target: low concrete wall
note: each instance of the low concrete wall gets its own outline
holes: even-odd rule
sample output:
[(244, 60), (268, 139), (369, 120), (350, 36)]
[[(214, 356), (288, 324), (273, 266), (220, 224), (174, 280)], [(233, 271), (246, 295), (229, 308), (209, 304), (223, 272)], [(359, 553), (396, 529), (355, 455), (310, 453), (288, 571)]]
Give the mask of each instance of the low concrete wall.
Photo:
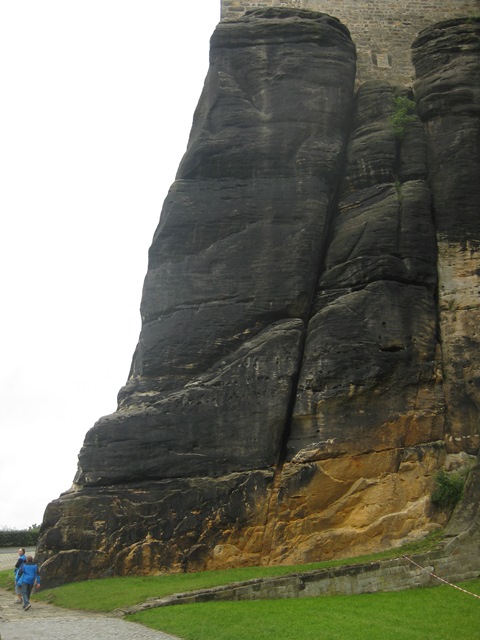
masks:
[(327, 595), (352, 595), (382, 591), (395, 591), (413, 588), (437, 586), (441, 583), (433, 574), (450, 582), (455, 582), (480, 577), (480, 541), (459, 535), (442, 549), (425, 554), (415, 556), (410, 559), (404, 556), (393, 559), (363, 564), (350, 565), (328, 569), (322, 569), (270, 578), (261, 578), (200, 590), (177, 594), (162, 598), (154, 598), (121, 613), (134, 613), (156, 607), (203, 602), (293, 598)]

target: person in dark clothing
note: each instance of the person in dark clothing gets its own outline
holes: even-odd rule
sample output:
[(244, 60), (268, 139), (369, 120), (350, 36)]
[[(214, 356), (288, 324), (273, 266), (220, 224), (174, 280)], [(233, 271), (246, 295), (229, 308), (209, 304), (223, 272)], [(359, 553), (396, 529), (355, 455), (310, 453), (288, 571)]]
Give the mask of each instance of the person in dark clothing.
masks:
[(17, 582), (21, 584), (21, 590), (23, 601), (23, 608), (25, 611), (31, 608), (30, 597), (32, 590), (35, 584), (37, 589), (40, 588), (40, 577), (37, 563), (34, 564), (32, 555), (28, 555), (25, 562), (19, 571)]
[(22, 603), (21, 587), (17, 585), (17, 581), (18, 573), (20, 569), (26, 561), (25, 549), (21, 547), (18, 551), (19, 556), (16, 562), (14, 570), (15, 582), (15, 592), (17, 597), (15, 601), (17, 605)]

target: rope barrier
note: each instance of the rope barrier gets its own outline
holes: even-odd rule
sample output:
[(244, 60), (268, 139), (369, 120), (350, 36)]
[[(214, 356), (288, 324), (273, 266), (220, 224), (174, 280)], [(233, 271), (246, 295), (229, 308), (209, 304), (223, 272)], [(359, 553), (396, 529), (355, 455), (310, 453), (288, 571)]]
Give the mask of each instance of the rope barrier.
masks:
[(480, 595), (473, 593), (455, 585), (442, 578), (431, 572), (415, 562), (410, 558), (406, 555), (401, 556), (420, 569), (427, 572), (429, 575), (445, 584), (454, 588), (462, 592), (472, 596), (480, 600)]

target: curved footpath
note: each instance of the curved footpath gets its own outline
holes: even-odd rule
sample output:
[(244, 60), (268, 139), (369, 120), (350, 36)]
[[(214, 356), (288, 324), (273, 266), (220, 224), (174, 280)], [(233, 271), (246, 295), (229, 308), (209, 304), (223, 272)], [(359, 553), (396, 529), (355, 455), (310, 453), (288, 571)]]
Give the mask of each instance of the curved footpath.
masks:
[[(10, 591), (0, 589), (0, 640), (24, 640), (29, 637), (38, 640), (91, 640), (96, 637), (105, 640), (179, 640), (173, 636), (152, 630), (141, 625), (120, 619), (112, 614), (101, 614), (82, 611), (64, 609), (48, 604), (34, 600), (30, 610), (24, 612), (21, 605), (15, 604), (15, 595)], [(10, 551), (0, 550), (0, 570), (13, 568), (18, 556)]]

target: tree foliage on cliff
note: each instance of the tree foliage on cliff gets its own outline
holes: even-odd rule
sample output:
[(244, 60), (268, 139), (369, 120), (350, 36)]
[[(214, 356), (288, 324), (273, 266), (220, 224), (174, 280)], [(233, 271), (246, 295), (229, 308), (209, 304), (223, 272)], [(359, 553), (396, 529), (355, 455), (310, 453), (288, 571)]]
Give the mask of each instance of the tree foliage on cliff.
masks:
[(463, 489), (466, 481), (465, 477), (457, 473), (448, 473), (442, 470), (437, 473), (435, 480), (436, 484), (431, 496), (431, 500), (434, 505), (443, 508), (450, 508), (455, 506), (461, 498), (463, 493)]
[(390, 120), (394, 134), (400, 140), (404, 138), (408, 125), (415, 121), (416, 117), (415, 116), (416, 106), (415, 102), (406, 96), (399, 95), (394, 97), (393, 101), (394, 103), (394, 111), (390, 118)]

